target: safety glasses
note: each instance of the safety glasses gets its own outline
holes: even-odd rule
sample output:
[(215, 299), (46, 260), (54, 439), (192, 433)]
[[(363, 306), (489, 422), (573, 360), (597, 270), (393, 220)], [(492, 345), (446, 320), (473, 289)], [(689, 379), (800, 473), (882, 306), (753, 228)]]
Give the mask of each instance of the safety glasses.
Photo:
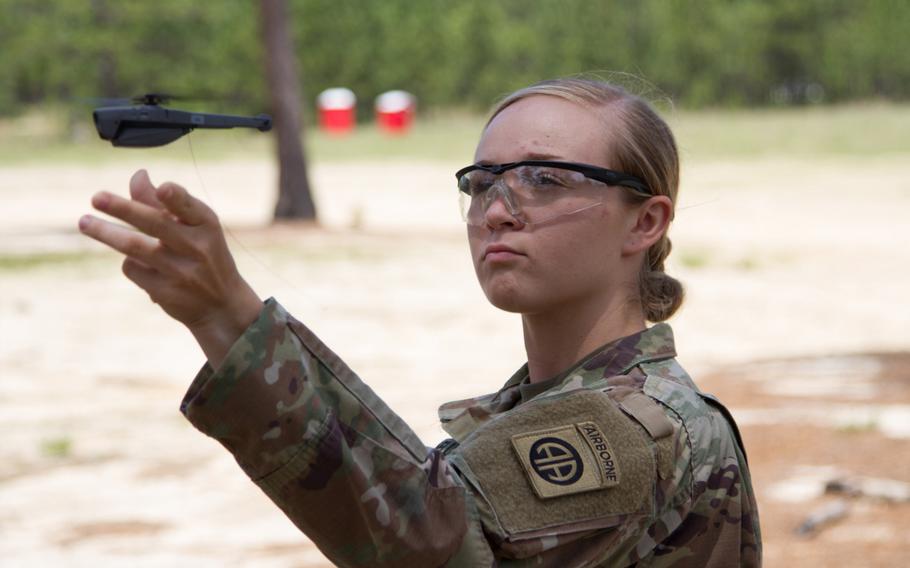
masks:
[(602, 203), (602, 190), (609, 186), (622, 186), (646, 195), (654, 194), (642, 180), (634, 176), (591, 165), (569, 162), (537, 160), (529, 160), (495, 165), (473, 165), (463, 168), (456, 173), (458, 184), (463, 219), (470, 224), (480, 225), (487, 210), (497, 199), (501, 199), (509, 213), (524, 223), (539, 223), (594, 207)]

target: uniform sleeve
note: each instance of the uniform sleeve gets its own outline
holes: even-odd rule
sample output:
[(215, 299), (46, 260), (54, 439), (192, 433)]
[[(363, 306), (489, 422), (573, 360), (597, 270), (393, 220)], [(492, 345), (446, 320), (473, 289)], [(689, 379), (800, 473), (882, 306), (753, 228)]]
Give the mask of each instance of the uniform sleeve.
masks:
[(494, 558), (482, 529), (477, 506), (457, 473), (439, 451), (426, 448), (411, 429), (327, 347), (305, 326), (291, 317), (277, 302), (270, 298), (258, 318), (234, 345), (217, 371), (206, 364), (194, 380), (181, 405), (181, 411), (195, 427), (228, 448), (244, 471), (333, 562), (340, 566), (491, 566)]

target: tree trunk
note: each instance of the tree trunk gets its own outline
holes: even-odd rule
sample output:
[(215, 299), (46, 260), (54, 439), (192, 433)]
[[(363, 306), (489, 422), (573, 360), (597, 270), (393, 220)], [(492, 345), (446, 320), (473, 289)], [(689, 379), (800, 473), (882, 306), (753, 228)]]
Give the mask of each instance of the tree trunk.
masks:
[(265, 48), (266, 66), (274, 128), (277, 141), (279, 168), (279, 191), (274, 213), (274, 220), (316, 220), (316, 211), (309, 187), (302, 135), (300, 83), (297, 76), (295, 55), (287, 24), (288, 13), (286, 0), (260, 0), (260, 17), (262, 41)]

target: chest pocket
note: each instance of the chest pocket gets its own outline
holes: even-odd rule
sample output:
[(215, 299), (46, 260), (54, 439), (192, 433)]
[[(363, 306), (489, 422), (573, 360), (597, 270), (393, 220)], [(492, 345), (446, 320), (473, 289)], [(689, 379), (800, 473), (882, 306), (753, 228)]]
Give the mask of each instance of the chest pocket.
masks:
[(631, 421), (608, 396), (598, 391), (580, 390), (569, 394), (534, 400), (485, 424), (462, 442), (454, 452), (468, 482), (473, 484), (491, 511), (504, 537), (532, 537), (541, 534), (558, 534), (581, 528), (599, 528), (619, 525), (633, 517), (637, 519), (652, 512), (652, 497), (656, 481), (656, 463), (644, 431)]

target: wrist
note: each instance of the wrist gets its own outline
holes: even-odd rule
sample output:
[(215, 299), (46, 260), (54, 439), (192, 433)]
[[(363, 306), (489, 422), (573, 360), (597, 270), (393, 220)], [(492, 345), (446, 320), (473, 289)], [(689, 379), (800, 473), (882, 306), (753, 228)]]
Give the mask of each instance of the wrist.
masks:
[(203, 318), (187, 326), (201, 348), (211, 366), (215, 368), (219, 367), (226, 357), (230, 349), (247, 329), (251, 325), (256, 321), (263, 308), (263, 303), (255, 293), (248, 286), (244, 286), (245, 290), (239, 294), (233, 295), (231, 303), (219, 309), (212, 311)]

